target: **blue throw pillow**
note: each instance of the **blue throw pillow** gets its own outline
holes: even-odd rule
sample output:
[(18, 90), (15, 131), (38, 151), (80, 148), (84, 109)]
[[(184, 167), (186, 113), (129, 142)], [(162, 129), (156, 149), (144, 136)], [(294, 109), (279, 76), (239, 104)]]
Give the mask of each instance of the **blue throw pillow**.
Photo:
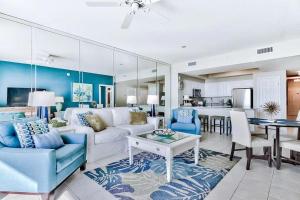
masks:
[(186, 124), (192, 123), (193, 117), (193, 110), (191, 109), (181, 109), (179, 110), (178, 111), (178, 115), (177, 122), (182, 123), (188, 123)]
[(40, 119), (39, 120), (27, 121), (19, 121), (14, 123), (14, 125), (20, 144), (22, 148), (35, 148), (34, 140), (33, 139), (32, 135), (37, 134), (43, 134), (49, 132), (49, 128), (47, 123), (44, 120)]
[(36, 134), (32, 136), (34, 141), (35, 147), (39, 149), (57, 149), (63, 146), (64, 144), (64, 143), (60, 135), (56, 130), (52, 130), (51, 132), (43, 134)]
[(14, 148), (21, 148), (19, 140), (17, 136), (17, 134), (13, 125), (13, 123), (9, 122), (0, 122), (0, 143), (1, 143), (7, 147)]
[(94, 113), (90, 112), (85, 112), (87, 113), (78, 113), (77, 116), (81, 125), (84, 126), (86, 126), (91, 127), (86, 118), (87, 115), (91, 115)]

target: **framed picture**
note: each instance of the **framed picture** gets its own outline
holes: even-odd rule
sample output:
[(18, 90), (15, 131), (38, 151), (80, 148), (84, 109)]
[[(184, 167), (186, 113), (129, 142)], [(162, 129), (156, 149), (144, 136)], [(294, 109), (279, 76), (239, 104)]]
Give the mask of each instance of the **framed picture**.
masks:
[(73, 83), (72, 92), (72, 101), (75, 102), (92, 102), (93, 100), (93, 86), (92, 84), (78, 83)]

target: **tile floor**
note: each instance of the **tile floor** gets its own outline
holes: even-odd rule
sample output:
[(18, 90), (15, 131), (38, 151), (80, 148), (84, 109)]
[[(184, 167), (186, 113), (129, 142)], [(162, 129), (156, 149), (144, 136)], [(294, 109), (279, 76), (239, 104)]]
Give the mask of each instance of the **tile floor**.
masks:
[[(253, 160), (251, 164), (251, 170), (247, 171), (245, 169), (246, 164), (245, 151), (236, 152), (236, 155), (242, 157), (241, 161), (234, 166), (234, 167), (210, 193), (206, 198), (206, 200), (300, 200), (300, 166), (296, 166), (288, 164), (283, 164), (281, 170), (276, 170), (275, 167), (269, 168), (266, 161), (258, 160)], [(114, 197), (84, 175), (78, 171), (66, 181), (56, 190), (55, 199), (62, 200), (113, 200)], [(230, 137), (223, 135), (205, 133), (201, 142), (200, 147), (226, 153), (230, 153), (231, 141)], [(113, 157), (87, 165), (87, 170), (102, 166), (117, 160), (127, 157), (126, 154)], [(4, 195), (0, 193), (0, 200), (27, 200), (40, 199), (40, 196), (18, 195)]]

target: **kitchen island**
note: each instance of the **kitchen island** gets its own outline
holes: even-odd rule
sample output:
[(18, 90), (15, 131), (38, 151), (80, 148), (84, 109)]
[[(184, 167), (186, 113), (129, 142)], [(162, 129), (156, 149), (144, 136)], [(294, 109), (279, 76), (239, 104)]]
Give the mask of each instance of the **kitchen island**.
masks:
[[(192, 107), (188, 107), (182, 106), (185, 108), (192, 108), (198, 111), (198, 114), (208, 115), (211, 116), (216, 115), (228, 117), (230, 116), (230, 111), (235, 108), (230, 107), (226, 106), (202, 106)], [(255, 110), (253, 109), (244, 109), (244, 110), (246, 113), (247, 117), (251, 118), (254, 117), (255, 117)]]

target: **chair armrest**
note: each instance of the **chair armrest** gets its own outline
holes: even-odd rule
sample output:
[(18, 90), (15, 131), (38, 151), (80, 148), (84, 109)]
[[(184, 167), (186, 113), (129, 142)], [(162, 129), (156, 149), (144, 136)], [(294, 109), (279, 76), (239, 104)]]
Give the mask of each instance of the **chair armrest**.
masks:
[(0, 191), (20, 192), (45, 193), (49, 192), (55, 188), (56, 184), (56, 154), (55, 150), (51, 149), (36, 149), (14, 148), (9, 148), (5, 147), (0, 149)]
[(95, 143), (95, 134), (94, 130), (90, 127), (84, 126), (74, 126), (72, 127), (76, 130), (75, 131), (76, 134), (81, 133), (87, 134), (87, 144), (91, 144), (94, 145)]
[(171, 127), (171, 124), (175, 122), (176, 122), (175, 118), (172, 117), (169, 121), (168, 120), (167, 126), (170, 130)]
[(84, 144), (86, 147), (87, 141), (87, 134), (84, 134), (74, 133), (72, 134), (61, 134), (61, 136), (65, 144)]
[(195, 116), (194, 121), (196, 128), (196, 134), (201, 135), (201, 123), (198, 117), (196, 117)]

